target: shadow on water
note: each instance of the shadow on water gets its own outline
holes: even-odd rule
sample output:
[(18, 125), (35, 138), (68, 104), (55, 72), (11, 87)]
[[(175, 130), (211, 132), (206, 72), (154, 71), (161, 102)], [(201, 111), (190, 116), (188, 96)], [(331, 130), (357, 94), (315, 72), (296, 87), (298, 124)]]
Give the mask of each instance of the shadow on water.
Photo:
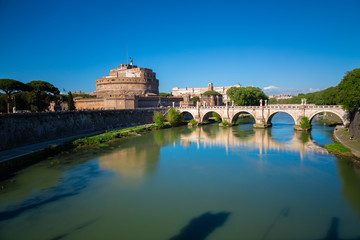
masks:
[(336, 217), (333, 217), (331, 221), (329, 229), (325, 238), (318, 239), (321, 240), (360, 240), (360, 237), (350, 238), (339, 238), (338, 230), (339, 226), (340, 219)]
[(64, 179), (58, 186), (54, 187), (42, 192), (38, 196), (24, 200), (22, 203), (11, 206), (5, 211), (0, 212), (0, 222), (7, 220), (12, 219), (28, 211), (30, 211), (36, 208), (39, 208), (54, 202), (73, 196), (77, 195), (88, 186), (90, 178), (98, 176), (101, 173), (96, 165), (92, 164), (93, 165), (87, 165), (87, 168), (81, 167), (70, 170), (73, 171), (70, 175), (70, 177)]
[(273, 229), (278, 221), (280, 220), (280, 218), (284, 217), (288, 217), (290, 212), (290, 208), (288, 207), (286, 207), (282, 209), (281, 210), (277, 216), (275, 218), (271, 224), (268, 229), (265, 233), (261, 239), (264, 240)]
[(59, 240), (64, 238), (68, 236), (74, 232), (78, 230), (80, 230), (94, 223), (99, 219), (97, 218), (95, 219), (93, 219), (85, 222), (77, 226), (68, 232), (66, 233), (61, 234), (55, 237), (50, 239), (51, 240)]
[(214, 214), (210, 212), (206, 212), (200, 216), (192, 219), (187, 226), (184, 227), (179, 234), (169, 239), (172, 240), (205, 240), (207, 237), (209, 235), (217, 228), (222, 226), (227, 220), (230, 214), (230, 212), (221, 212)]

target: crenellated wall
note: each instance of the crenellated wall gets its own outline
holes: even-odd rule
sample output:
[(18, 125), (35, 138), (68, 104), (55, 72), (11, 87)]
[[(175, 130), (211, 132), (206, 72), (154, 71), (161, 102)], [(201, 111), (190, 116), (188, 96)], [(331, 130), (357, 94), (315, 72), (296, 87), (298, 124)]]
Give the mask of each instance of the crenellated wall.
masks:
[(149, 123), (153, 123), (153, 117), (156, 111), (161, 111), (165, 113), (166, 109), (134, 109), (130, 110), (107, 110), (87, 111), (65, 112), (28, 113), (18, 114), (0, 114), (0, 151), (16, 147), (40, 142), (89, 132), (119, 128), (128, 126), (132, 124), (136, 125)]

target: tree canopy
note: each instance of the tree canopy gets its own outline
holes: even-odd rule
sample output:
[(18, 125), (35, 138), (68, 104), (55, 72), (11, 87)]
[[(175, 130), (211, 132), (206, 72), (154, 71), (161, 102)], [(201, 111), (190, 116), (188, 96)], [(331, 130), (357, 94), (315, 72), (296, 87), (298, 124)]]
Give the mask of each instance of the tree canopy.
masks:
[(25, 84), (19, 81), (11, 79), (0, 79), (0, 89), (6, 93), (6, 94), (10, 94), (17, 91), (25, 91), (29, 89)]
[(50, 83), (45, 81), (35, 80), (37, 81), (32, 81), (26, 84), (31, 88), (31, 93), (29, 93), (30, 97), (30, 109), (33, 111), (43, 111), (47, 109), (51, 101), (53, 101), (57, 98), (53, 95), (55, 95), (59, 94), (59, 90), (54, 86)]
[(267, 100), (268, 98), (266, 94), (259, 88), (255, 87), (231, 87), (231, 88), (227, 90), (227, 95), (230, 97), (231, 101), (234, 101), (234, 104), (240, 106), (256, 106), (260, 104), (260, 99)]
[(356, 68), (356, 69), (347, 72), (347, 73), (337, 87), (338, 88), (338, 92), (337, 99), (340, 104), (344, 105), (344, 108), (349, 111), (352, 112), (356, 111), (360, 106), (360, 68)]
[(6, 93), (7, 97), (7, 111), (9, 114), (10, 110), (10, 100), (12, 93), (22, 91), (26, 91), (30, 88), (28, 86), (21, 82), (16, 80), (10, 79), (0, 79), (0, 90), (4, 91)]
[(215, 91), (207, 91), (202, 94), (205, 96), (220, 96), (221, 94), (219, 92)]
[(301, 104), (301, 98), (306, 98), (308, 104), (325, 105), (343, 105), (346, 110), (353, 112), (357, 110), (360, 106), (360, 67), (355, 69), (347, 72), (340, 83), (335, 87), (330, 87), (326, 89), (321, 91), (304, 94), (300, 94), (297, 96), (290, 99), (282, 99), (277, 101), (274, 99), (268, 102), (271, 104)]
[(39, 92), (43, 91), (44, 92), (48, 94), (50, 93), (55, 94), (59, 94), (59, 92), (58, 88), (57, 88), (50, 83), (49, 82), (37, 80), (38, 81), (32, 81), (26, 84), (31, 87), (32, 91)]

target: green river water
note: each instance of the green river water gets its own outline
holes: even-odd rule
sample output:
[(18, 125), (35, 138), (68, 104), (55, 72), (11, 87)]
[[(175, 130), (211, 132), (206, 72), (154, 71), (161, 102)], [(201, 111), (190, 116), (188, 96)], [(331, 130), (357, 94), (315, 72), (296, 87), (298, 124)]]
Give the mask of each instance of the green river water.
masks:
[(360, 235), (360, 172), (346, 160), (327, 153), (319, 146), (331, 143), (333, 127), (314, 126), (311, 134), (294, 132), (292, 119), (287, 114), (277, 114), (273, 120), (273, 126), (268, 129), (253, 129), (251, 122), (228, 128), (221, 128), (214, 124), (195, 128), (181, 127), (156, 131), (137, 137), (61, 154), (49, 160), (43, 161), (19, 172), (9, 181), (6, 188), (0, 191), (0, 240), (15, 239), (57, 239), (82, 239), (167, 240), (194, 239), (225, 240), (300, 239), (304, 240), (325, 239), (358, 239)]

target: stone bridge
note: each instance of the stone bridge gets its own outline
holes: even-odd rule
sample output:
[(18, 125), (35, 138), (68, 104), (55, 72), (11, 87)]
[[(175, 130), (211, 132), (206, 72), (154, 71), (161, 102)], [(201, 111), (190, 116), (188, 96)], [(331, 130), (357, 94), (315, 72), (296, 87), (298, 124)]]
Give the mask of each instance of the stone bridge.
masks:
[(232, 124), (235, 123), (240, 114), (251, 114), (255, 120), (254, 127), (263, 128), (270, 127), (272, 118), (276, 113), (283, 112), (287, 113), (294, 119), (295, 127), (300, 125), (300, 121), (304, 116), (308, 117), (310, 121), (318, 114), (324, 112), (329, 112), (338, 116), (342, 121), (345, 127), (348, 127), (350, 123), (350, 114), (340, 105), (322, 105), (306, 104), (306, 101), (303, 101), (303, 104), (284, 104), (252, 106), (207, 106), (185, 107), (175, 107), (183, 114), (187, 113), (191, 114), (194, 119), (199, 123), (206, 123), (209, 117), (211, 117), (213, 112), (217, 113), (221, 116), (222, 120)]

